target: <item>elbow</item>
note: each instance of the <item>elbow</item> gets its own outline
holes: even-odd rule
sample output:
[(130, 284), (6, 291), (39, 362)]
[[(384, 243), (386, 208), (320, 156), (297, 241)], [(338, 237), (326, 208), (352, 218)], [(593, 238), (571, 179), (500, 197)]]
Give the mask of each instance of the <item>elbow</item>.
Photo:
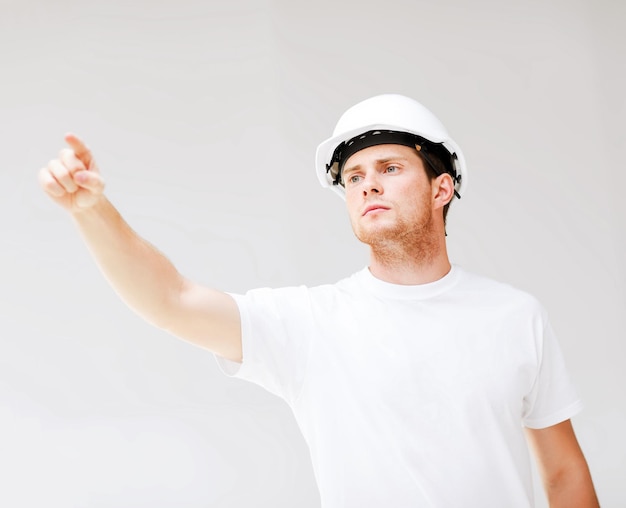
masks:
[(149, 313), (143, 317), (152, 325), (167, 332), (174, 333), (180, 321), (180, 309), (187, 283), (183, 277), (179, 276), (175, 283), (171, 284), (170, 288), (162, 293), (159, 298), (154, 300)]
[(599, 503), (595, 491), (588, 466), (584, 458), (582, 458), (565, 465), (545, 480), (545, 487), (549, 502), (550, 508), (599, 508)]

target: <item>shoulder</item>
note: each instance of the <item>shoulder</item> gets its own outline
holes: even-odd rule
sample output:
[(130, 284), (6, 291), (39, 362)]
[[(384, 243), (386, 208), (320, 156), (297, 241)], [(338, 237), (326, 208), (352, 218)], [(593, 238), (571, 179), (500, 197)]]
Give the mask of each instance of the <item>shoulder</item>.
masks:
[(359, 278), (360, 271), (335, 283), (329, 283), (310, 286), (305, 285), (278, 287), (279, 288), (262, 287), (249, 290), (243, 294), (231, 294), (237, 302), (270, 302), (279, 303), (283, 305), (298, 306), (312, 301), (332, 299), (336, 295), (348, 292), (358, 292)]
[(498, 307), (511, 307), (519, 310), (523, 309), (536, 315), (545, 317), (545, 309), (536, 297), (527, 291), (518, 288), (508, 283), (499, 281), (485, 276), (468, 271), (462, 268), (457, 267), (460, 273), (457, 288), (457, 292), (465, 298), (472, 298), (484, 305), (490, 305)]

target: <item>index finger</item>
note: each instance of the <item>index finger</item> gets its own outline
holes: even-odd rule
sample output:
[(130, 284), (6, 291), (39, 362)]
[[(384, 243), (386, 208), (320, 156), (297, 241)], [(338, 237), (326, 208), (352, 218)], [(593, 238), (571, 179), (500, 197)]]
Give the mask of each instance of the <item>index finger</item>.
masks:
[(74, 152), (77, 158), (84, 164), (87, 169), (91, 169), (93, 161), (93, 157), (91, 152), (83, 141), (79, 137), (72, 133), (67, 133), (65, 136), (65, 140), (66, 142)]

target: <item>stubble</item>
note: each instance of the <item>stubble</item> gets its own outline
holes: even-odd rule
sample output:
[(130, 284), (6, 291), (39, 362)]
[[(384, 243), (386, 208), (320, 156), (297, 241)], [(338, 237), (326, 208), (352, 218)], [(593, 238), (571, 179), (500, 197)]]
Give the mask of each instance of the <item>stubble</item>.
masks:
[(398, 264), (425, 265), (431, 262), (436, 257), (438, 242), (433, 214), (431, 209), (424, 209), (417, 215), (409, 218), (405, 217), (398, 217), (392, 224), (375, 224), (363, 225), (353, 224), (353, 230), (358, 239), (370, 247), (373, 258), (383, 265), (391, 267)]

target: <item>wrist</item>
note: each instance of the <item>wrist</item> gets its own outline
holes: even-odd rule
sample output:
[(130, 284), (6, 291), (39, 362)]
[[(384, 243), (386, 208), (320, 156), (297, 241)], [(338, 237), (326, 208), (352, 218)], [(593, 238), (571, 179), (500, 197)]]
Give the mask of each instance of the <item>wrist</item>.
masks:
[(70, 213), (74, 220), (81, 222), (85, 220), (89, 220), (98, 217), (106, 216), (109, 211), (112, 207), (104, 195), (100, 195), (88, 206), (78, 207), (80, 206), (75, 206)]

